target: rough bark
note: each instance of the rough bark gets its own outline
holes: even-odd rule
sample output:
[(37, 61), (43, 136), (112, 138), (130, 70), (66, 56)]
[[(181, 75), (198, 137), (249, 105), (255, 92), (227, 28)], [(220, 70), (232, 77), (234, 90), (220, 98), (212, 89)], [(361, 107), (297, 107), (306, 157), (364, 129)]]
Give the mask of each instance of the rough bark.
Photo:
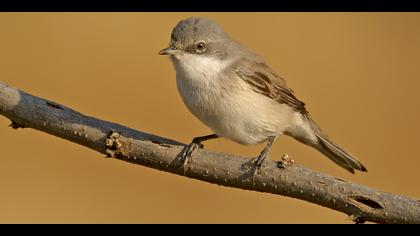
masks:
[(256, 171), (253, 163), (256, 159), (234, 156), (201, 149), (193, 153), (192, 160), (183, 166), (184, 161), (179, 155), (185, 144), (136, 130), (114, 123), (87, 116), (62, 105), (23, 92), (0, 81), (0, 113), (12, 121), (11, 128), (33, 128), (87, 147), (117, 159), (220, 185), (281, 195), (300, 199), (339, 211), (351, 216), (355, 222), (360, 223), (367, 221), (382, 223), (420, 223), (420, 204), (419, 200), (395, 194), (384, 192), (310, 170), (295, 164), (293, 160), (285, 156), (278, 162), (266, 161), (260, 170)]

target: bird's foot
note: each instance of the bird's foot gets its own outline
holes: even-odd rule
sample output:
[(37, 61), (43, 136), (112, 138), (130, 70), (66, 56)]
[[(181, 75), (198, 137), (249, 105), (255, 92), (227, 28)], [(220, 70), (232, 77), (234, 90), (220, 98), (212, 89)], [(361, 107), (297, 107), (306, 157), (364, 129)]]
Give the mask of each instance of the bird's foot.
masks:
[(201, 148), (201, 150), (205, 146), (201, 143), (208, 140), (219, 138), (218, 137), (216, 134), (212, 134), (210, 135), (203, 136), (197, 137), (196, 136), (188, 146), (184, 148), (180, 156), (181, 158), (179, 159), (183, 160), (184, 173), (185, 171), (185, 167), (186, 165), (189, 161), (192, 162), (191, 157), (192, 154), (196, 149)]
[(184, 169), (188, 162), (192, 162), (192, 154), (196, 149), (201, 148), (201, 149), (205, 147), (204, 146), (201, 142), (201, 140), (199, 140), (196, 138), (194, 138), (190, 144), (183, 150), (181, 156), (181, 160), (183, 160), (183, 168), (184, 166)]
[(269, 151), (270, 153), (270, 148), (272, 143), (274, 139), (275, 138), (271, 139), (270, 139), (269, 143), (268, 143), (257, 158), (258, 159), (254, 162), (255, 164), (255, 166), (254, 175), (259, 172), (260, 168), (261, 170), (262, 165), (267, 158), (268, 156)]
[(257, 158), (256, 162), (255, 160), (256, 169), (260, 169), (264, 161), (268, 156), (268, 152), (269, 154), (268, 150), (264, 149)]

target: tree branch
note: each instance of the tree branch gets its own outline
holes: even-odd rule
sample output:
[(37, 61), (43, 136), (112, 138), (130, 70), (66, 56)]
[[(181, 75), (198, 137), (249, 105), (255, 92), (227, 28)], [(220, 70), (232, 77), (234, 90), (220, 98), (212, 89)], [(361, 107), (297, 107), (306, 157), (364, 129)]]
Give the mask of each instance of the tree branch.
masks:
[(124, 126), (87, 116), (57, 103), (33, 96), (8, 85), (0, 81), (0, 113), (12, 121), (11, 128), (33, 128), (82, 145), (117, 159), (208, 182), (226, 186), (275, 194), (296, 198), (304, 200), (348, 214), (358, 223), (369, 221), (381, 223), (420, 223), (420, 201), (408, 197), (380, 191), (323, 174), (301, 167), (285, 156), (280, 162), (266, 161), (257, 173), (253, 164), (254, 158), (242, 158), (235, 156), (203, 150), (198, 150), (193, 154), (192, 161), (183, 168), (183, 160), (180, 160), (179, 154), (185, 145), (181, 143), (154, 135), (134, 130)]

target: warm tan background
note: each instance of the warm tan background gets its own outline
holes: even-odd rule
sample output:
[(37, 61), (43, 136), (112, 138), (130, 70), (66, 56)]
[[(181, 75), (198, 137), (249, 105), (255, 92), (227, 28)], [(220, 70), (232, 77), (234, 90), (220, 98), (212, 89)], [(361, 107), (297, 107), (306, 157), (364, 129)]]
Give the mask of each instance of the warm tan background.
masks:
[[(297, 162), (310, 168), (376, 188), (420, 198), (419, 173), (420, 93), (420, 13), (245, 13), (196, 14), (188, 13), (8, 13), (0, 15), (0, 79), (27, 92), (53, 100), (90, 115), (188, 143), (192, 137), (209, 133), (208, 129), (192, 116), (184, 106), (176, 90), (174, 70), (168, 58), (160, 56), (156, 53), (168, 44), (171, 29), (179, 20), (194, 15), (208, 16), (217, 21), (236, 39), (263, 55), (271, 66), (287, 79), (290, 86), (307, 105), (314, 118), (333, 139), (356, 155), (367, 167), (370, 172), (351, 175), (315, 151), (289, 138), (283, 137), (276, 142), (270, 156), (276, 160), (285, 152), (293, 156)], [(7, 119), (0, 117), (1, 154), (0, 159), (0, 223), (268, 223), (350, 223), (344, 214), (298, 200), (267, 194), (222, 187), (114, 160), (80, 146), (31, 129), (11, 130)], [(224, 140), (207, 142), (208, 149), (249, 156), (258, 154), (262, 146), (246, 147)]]

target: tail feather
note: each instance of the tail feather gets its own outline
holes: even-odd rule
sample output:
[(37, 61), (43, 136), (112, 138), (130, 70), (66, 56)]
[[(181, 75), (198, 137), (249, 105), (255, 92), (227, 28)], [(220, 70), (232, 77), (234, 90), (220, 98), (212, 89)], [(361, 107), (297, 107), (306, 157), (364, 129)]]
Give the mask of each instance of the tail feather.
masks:
[(318, 141), (317, 143), (312, 146), (316, 149), (322, 153), (334, 162), (345, 169), (354, 174), (354, 170), (364, 171), (366, 172), (367, 170), (365, 166), (353, 156), (331, 141), (326, 135), (322, 133), (319, 127), (312, 119), (308, 117), (308, 119), (310, 122)]
[(318, 137), (319, 143), (319, 144), (316, 148), (322, 153), (337, 164), (350, 172), (354, 174), (354, 169), (362, 171), (367, 171), (366, 167), (361, 163), (354, 157), (332, 142), (326, 138), (318, 134), (315, 135)]

